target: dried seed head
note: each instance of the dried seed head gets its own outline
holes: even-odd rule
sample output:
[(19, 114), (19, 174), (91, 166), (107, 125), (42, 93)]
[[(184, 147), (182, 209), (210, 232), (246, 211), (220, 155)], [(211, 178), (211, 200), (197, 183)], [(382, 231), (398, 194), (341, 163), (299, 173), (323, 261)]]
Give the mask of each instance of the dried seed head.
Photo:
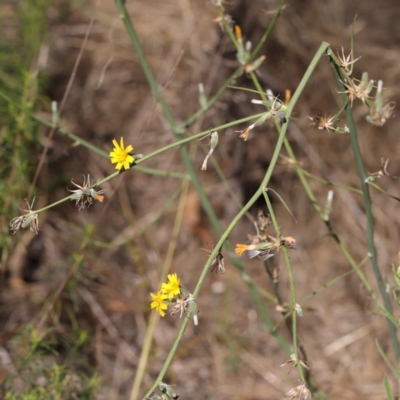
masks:
[(312, 117), (308, 116), (308, 118), (314, 123), (311, 125), (315, 125), (320, 130), (336, 131), (336, 128), (332, 125), (335, 119), (335, 116), (331, 116), (327, 117), (325, 113), (325, 115), (319, 114), (318, 116)]
[(20, 217), (15, 217), (15, 218), (11, 220), (10, 225), (10, 229), (14, 235), (18, 230), (20, 230), (25, 219), (25, 216), (18, 216)]
[(87, 178), (83, 175), (83, 182), (82, 186), (79, 185), (71, 181), (75, 186), (80, 188), (75, 190), (68, 190), (73, 193), (71, 200), (76, 200), (76, 205), (79, 210), (84, 209), (87, 205), (88, 207), (93, 203), (93, 199), (100, 202), (103, 202), (104, 198), (105, 197), (101, 195), (106, 191), (104, 190), (97, 191), (90, 187), (92, 186), (90, 181), (90, 177), (88, 174)]
[(181, 319), (185, 312), (185, 314), (190, 312), (194, 320), (194, 324), (198, 326), (198, 319), (197, 315), (199, 312), (196, 301), (192, 294), (183, 289), (182, 290), (182, 294), (176, 299), (171, 300), (170, 303), (175, 304), (170, 311), (170, 315), (174, 317), (179, 312)]
[(161, 382), (159, 386), (159, 390), (163, 393), (167, 395), (169, 398), (174, 399), (174, 400), (179, 398), (172, 386), (166, 384), (162, 382)]
[(29, 227), (31, 231), (37, 234), (39, 229), (38, 225), (39, 223), (38, 218), (38, 214), (33, 212), (32, 208), (35, 200), (34, 198), (31, 205), (25, 200), (28, 206), (28, 210), (21, 210), (27, 213), (26, 215), (15, 217), (10, 223), (10, 229), (14, 235), (18, 230)]
[[(297, 366), (297, 363), (296, 356), (294, 353), (290, 355), (290, 359), (281, 364), (280, 367), (285, 367), (283, 366), (289, 365), (291, 366), (288, 372), (288, 374), (290, 373), (293, 368)], [(301, 360), (299, 360), (300, 365), (306, 369), (309, 370), (309, 368), (305, 362)]]
[(394, 109), (397, 103), (393, 102), (388, 102), (381, 108), (371, 107), (370, 109), (370, 113), (366, 118), (368, 122), (376, 126), (380, 126), (380, 127), (384, 125), (388, 119), (392, 117)]
[(186, 295), (179, 295), (179, 296), (176, 300), (176, 304), (172, 307), (170, 311), (170, 315), (173, 317), (178, 313), (180, 314), (180, 318), (182, 318), (183, 314), (187, 311), (187, 304), (188, 296)]
[[(215, 268), (216, 272), (216, 273), (221, 272), (221, 273), (225, 273), (224, 261), (224, 257), (221, 252), (221, 248), (218, 253), (214, 259), (213, 260), (210, 266), (211, 270), (211, 274), (214, 270)], [(206, 249), (202, 249), (204, 250), (210, 255), (212, 252), (215, 246), (211, 245), (211, 248)], [(206, 245), (208, 246), (207, 242)]]
[(346, 56), (345, 58), (343, 46), (342, 49), (342, 57), (341, 57), (338, 52), (337, 55), (339, 62), (338, 66), (344, 68), (348, 75), (351, 75), (352, 71), (352, 69), (350, 71), (350, 65), (353, 69), (352, 63), (353, 64), (361, 58), (362, 57), (359, 57), (351, 61), (352, 51), (351, 51), (347, 57)]
[(311, 393), (309, 390), (305, 385), (305, 383), (293, 388), (285, 394), (285, 397), (289, 398), (291, 400), (311, 400), (312, 398)]
[(263, 211), (261, 210), (259, 210), (257, 215), (256, 228), (258, 234), (261, 234), (261, 236), (264, 236), (265, 233), (268, 233), (268, 227), (271, 223), (271, 219), (269, 215), (265, 215)]
[(292, 249), (296, 249), (294, 246), (296, 245), (296, 241), (293, 237), (287, 236), (289, 237), (281, 237), (279, 245), (279, 249), (280, 247), (284, 247)]
[(212, 273), (214, 269), (215, 269), (218, 274), (218, 272), (225, 273), (224, 260), (224, 256), (220, 253), (219, 252), (211, 265), (211, 267), (214, 267), (211, 270)]
[(373, 80), (368, 81), (368, 75), (365, 71), (362, 76), (361, 82), (357, 86), (352, 78), (349, 83), (342, 82), (344, 86), (345, 86), (347, 90), (338, 93), (344, 94), (344, 93), (348, 95), (351, 106), (353, 106), (353, 100), (358, 97), (365, 105), (365, 100), (370, 99), (369, 93), (373, 90)]
[(368, 175), (370, 175), (366, 180), (366, 182), (371, 182), (384, 176), (387, 176), (397, 179), (397, 177), (390, 174), (387, 170), (389, 159), (386, 159), (382, 157), (381, 160), (381, 168), (379, 171), (371, 173), (368, 173)]
[(234, 132), (239, 132), (240, 134), (240, 136), (239, 137), (243, 139), (245, 141), (249, 140), (248, 139), (248, 137), (250, 130), (251, 130), (255, 127), (254, 123), (253, 125), (251, 125), (244, 130), (240, 131), (236, 131)]
[(257, 215), (257, 219), (254, 222), (255, 229), (257, 234), (255, 235), (248, 234), (248, 237), (251, 242), (252, 245), (257, 244), (268, 241), (269, 236), (268, 227), (271, 223), (271, 220), (269, 214), (265, 215), (263, 211), (259, 210)]
[(383, 86), (383, 81), (379, 80), (377, 85), (377, 89), (374, 101), (370, 109), (370, 114), (366, 118), (368, 122), (374, 125), (379, 126), (383, 126), (386, 122), (392, 115), (395, 107), (395, 102), (388, 102), (384, 103), (382, 92)]

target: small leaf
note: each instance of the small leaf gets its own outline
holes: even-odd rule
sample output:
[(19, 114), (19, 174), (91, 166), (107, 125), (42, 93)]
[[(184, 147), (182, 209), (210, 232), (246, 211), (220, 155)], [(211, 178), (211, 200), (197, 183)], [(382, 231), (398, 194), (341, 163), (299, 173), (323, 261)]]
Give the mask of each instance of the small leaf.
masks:
[(287, 205), (279, 194), (274, 190), (270, 188), (266, 188), (265, 191), (271, 191), (276, 195), (287, 210), (297, 224), (297, 221), (293, 214)]
[(396, 370), (393, 366), (383, 350), (379, 343), (377, 339), (376, 340), (376, 345), (380, 354), (387, 365), (392, 372), (396, 379), (399, 379), (399, 375)]
[(389, 400), (395, 400), (394, 396), (391, 389), (388, 378), (386, 373), (385, 372), (384, 379), (384, 383), (387, 395)]
[(379, 309), (382, 314), (391, 321), (394, 325), (399, 326), (394, 316), (389, 312), (382, 306), (378, 306)]

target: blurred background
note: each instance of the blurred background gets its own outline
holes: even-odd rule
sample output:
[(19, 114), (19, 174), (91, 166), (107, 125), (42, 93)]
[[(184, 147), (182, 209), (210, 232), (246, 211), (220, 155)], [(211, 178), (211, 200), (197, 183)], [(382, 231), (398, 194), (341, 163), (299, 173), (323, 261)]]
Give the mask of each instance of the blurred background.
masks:
[[(22, 393), (36, 393), (38, 398), (64, 398), (129, 399), (151, 313), (149, 292), (157, 292), (171, 242), (176, 241), (170, 272), (179, 274), (183, 288), (193, 291), (208, 255), (204, 250), (219, 240), (203, 210), (196, 192), (191, 186), (182, 197), (182, 179), (129, 171), (103, 185), (105, 200), (81, 211), (68, 201), (39, 215), (39, 235), (24, 230), (10, 236), (8, 223), (22, 212), (44, 147), (48, 150), (33, 190), (36, 210), (65, 197), (88, 173), (94, 183), (115, 171), (110, 162), (57, 132), (49, 139), (50, 129), (30, 117), (32, 113), (51, 122), (51, 100), (60, 103), (74, 74), (60, 119), (63, 127), (108, 153), (112, 148), (112, 139), (121, 137), (139, 153), (147, 154), (176, 140), (171, 129), (150, 91), (138, 59), (113, 1), (5, 0), (0, 4), (0, 90), (22, 109), (0, 98), (1, 213), (0, 340), (0, 396), (26, 400)], [(298, 322), (298, 335), (306, 351), (315, 385), (330, 399), (387, 399), (382, 379), (387, 367), (378, 352), (375, 341), (394, 359), (386, 322), (356, 274), (350, 274), (306, 301), (300, 302), (318, 288), (351, 269), (307, 197), (293, 169), (279, 163), (268, 186), (280, 194), (295, 217), (296, 222), (274, 195), (270, 195), (283, 235), (296, 237), (297, 250), (290, 250), (298, 298), (305, 314)], [(209, 274), (198, 297), (199, 327), (190, 323), (164, 380), (174, 386), (181, 399), (281, 399), (288, 390), (297, 385), (297, 372), (279, 366), (288, 359), (260, 318), (242, 280), (224, 249), (226, 274)], [(384, 80), (384, 97), (398, 102), (400, 90), (400, 8), (396, 0), (310, 1), (288, 0), (261, 53), (267, 57), (257, 73), (262, 86), (283, 98), (286, 88), (294, 92), (322, 41), (329, 42), (334, 50), (349, 55), (352, 25), (356, 14), (354, 47), (357, 60), (353, 74), (358, 79), (365, 70), (373, 80)], [(148, 61), (176, 122), (182, 123), (199, 108), (198, 83), (202, 82), (210, 98), (238, 67), (234, 46), (218, 22), (218, 13), (210, 1), (190, 0), (128, 0), (126, 4)], [(247, 128), (247, 124), (219, 131), (219, 144), (212, 157), (220, 171), (209, 161), (207, 171), (199, 171), (208, 150), (199, 142), (188, 147), (203, 187), (224, 229), (240, 209), (227, 190), (227, 185), (243, 205), (251, 198), (265, 174), (278, 137), (273, 124), (268, 122), (251, 131), (245, 143), (236, 131)], [(348, 136), (317, 130), (308, 117), (334, 114), (343, 106), (327, 59), (322, 59), (295, 108), (287, 136), (303, 169), (328, 181), (357, 188), (361, 187)], [(365, 214), (361, 195), (310, 179), (309, 184), (323, 206), (329, 189), (335, 191), (330, 221), (357, 263), (367, 255)], [(383, 128), (370, 125), (364, 120), (368, 109), (356, 100), (353, 109), (366, 170), (371, 173), (380, 170), (381, 157), (390, 158), (389, 173), (400, 177), (398, 118), (391, 118)], [(387, 282), (391, 283), (392, 264), (398, 265), (400, 232), (398, 202), (372, 189), (379, 265)], [(263, 107), (249, 102), (258, 95), (229, 87), (215, 105), (188, 128), (188, 136), (263, 111)], [(245, 40), (257, 45), (280, 2), (273, 0), (231, 0), (224, 3), (225, 10), (241, 28)], [(183, 321), (168, 315), (158, 321), (140, 391), (142, 397), (157, 376)], [(173, 172), (186, 172), (178, 147), (147, 160), (142, 166)], [(273, 291), (261, 262), (241, 257), (246, 272), (262, 293)], [(284, 258), (280, 252), (270, 263), (279, 274), (279, 290), (286, 303), (291, 300)], [(229, 238), (231, 243), (248, 243), (248, 234), (255, 235), (253, 222), (243, 217)], [(377, 182), (383, 189), (398, 197), (398, 180), (386, 176)], [(275, 325), (283, 318), (270, 297), (261, 296)], [(245, 73), (236, 80), (235, 86), (254, 88)], [(249, 211), (253, 217), (266, 208), (262, 198)], [(363, 270), (375, 289), (375, 280), (368, 262)], [(89, 34), (78, 67), (73, 71), (86, 34)], [(290, 342), (290, 334), (282, 323), (277, 330)], [(184, 206), (182, 222), (175, 219)]]

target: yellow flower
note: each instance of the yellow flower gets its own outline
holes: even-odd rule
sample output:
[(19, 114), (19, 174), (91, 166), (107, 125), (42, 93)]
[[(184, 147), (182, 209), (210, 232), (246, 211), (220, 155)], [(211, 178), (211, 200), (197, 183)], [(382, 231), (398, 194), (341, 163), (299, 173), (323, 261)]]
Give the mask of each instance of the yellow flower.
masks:
[(170, 298), (181, 293), (180, 288), (180, 279), (178, 278), (176, 273), (174, 274), (169, 274), (168, 277), (168, 283), (163, 283), (161, 288), (161, 292), (165, 293)]
[(129, 153), (133, 150), (133, 146), (129, 145), (125, 148), (124, 147), (123, 138), (121, 137), (120, 141), (120, 145), (118, 145), (118, 143), (114, 138), (113, 143), (114, 147), (113, 151), (109, 153), (109, 154), (111, 158), (111, 163), (117, 163), (116, 168), (116, 169), (121, 170), (122, 166), (126, 170), (130, 168), (130, 164), (134, 162), (136, 160)]
[(164, 302), (168, 297), (167, 295), (163, 294), (162, 294), (160, 290), (157, 295), (150, 293), (151, 297), (152, 297), (153, 301), (151, 304), (151, 309), (155, 308), (158, 313), (163, 317), (164, 317), (166, 312), (162, 311), (168, 308), (168, 303)]
[(249, 246), (245, 244), (237, 244), (235, 249), (235, 253), (239, 255), (240, 256), (242, 255), (244, 251), (248, 250)]

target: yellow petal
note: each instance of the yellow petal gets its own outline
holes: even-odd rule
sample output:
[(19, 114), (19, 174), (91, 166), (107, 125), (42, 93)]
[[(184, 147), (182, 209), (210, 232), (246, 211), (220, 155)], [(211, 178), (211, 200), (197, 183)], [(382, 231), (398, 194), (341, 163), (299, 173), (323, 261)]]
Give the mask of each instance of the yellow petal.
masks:
[(161, 317), (164, 317), (165, 316), (165, 312), (160, 309), (161, 310), (158, 310), (159, 313)]

